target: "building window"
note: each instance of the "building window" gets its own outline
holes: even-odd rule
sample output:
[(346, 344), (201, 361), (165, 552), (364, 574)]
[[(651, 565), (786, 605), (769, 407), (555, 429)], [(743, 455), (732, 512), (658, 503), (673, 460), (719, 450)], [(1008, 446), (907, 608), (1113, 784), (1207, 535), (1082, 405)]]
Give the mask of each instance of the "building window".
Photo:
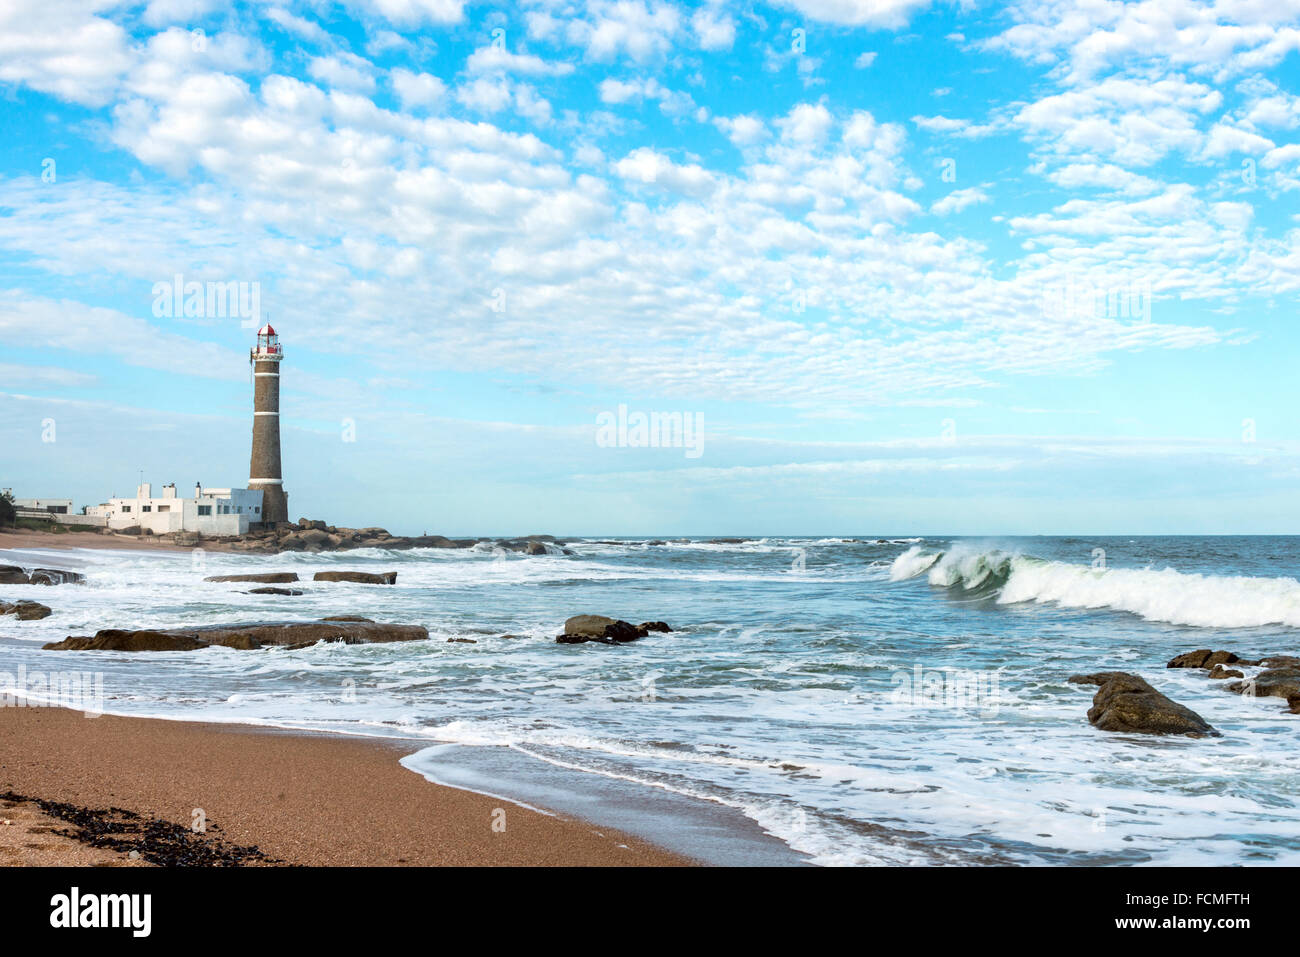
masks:
[(125, 505), (121, 507), (123, 513), (130, 513), (132, 510), (132, 506)]
[(159, 506), (158, 511), (161, 512), (170, 512), (170, 505), (165, 505), (163, 506)]
[(254, 507), (254, 512), (258, 514), (260, 514), (260, 507)]
[(152, 505), (143, 505), (141, 511), (144, 512), (152, 512)]
[(209, 516), (213, 513), (211, 511), (212, 505), (198, 505), (197, 510), (199, 516)]

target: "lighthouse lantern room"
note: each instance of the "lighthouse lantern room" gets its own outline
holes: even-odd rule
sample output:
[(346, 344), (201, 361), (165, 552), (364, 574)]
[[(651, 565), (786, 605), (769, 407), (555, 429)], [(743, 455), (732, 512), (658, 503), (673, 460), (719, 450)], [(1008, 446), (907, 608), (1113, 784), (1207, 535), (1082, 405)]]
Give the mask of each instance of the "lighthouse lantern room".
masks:
[(268, 323), (261, 327), (257, 333), (256, 345), (250, 352), (250, 362), (255, 362), (259, 360), (266, 360), (277, 361), (283, 358), (278, 336), (272, 326)]

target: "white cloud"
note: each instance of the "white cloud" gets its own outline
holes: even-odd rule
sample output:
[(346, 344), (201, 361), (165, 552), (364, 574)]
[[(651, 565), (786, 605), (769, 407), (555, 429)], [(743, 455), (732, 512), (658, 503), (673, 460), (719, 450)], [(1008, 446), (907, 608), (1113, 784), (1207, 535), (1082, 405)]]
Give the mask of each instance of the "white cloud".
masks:
[(404, 108), (419, 107), (428, 107), (442, 100), (446, 94), (446, 86), (442, 80), (436, 76), (426, 73), (418, 73), (402, 68), (397, 68), (390, 71), (390, 82)]
[(562, 76), (572, 73), (574, 69), (572, 64), (561, 62), (550, 62), (531, 54), (513, 53), (503, 48), (492, 46), (476, 49), (468, 58), (465, 68), (472, 73), (485, 73), (489, 72), (512, 73), (533, 76)]
[(811, 19), (835, 24), (853, 26), (865, 26), (898, 29), (905, 26), (913, 13), (929, 5), (930, 0), (778, 0), (782, 5), (792, 8)]
[(769, 137), (768, 129), (761, 118), (751, 114), (732, 117), (718, 117), (714, 119), (715, 124), (728, 138), (735, 145), (742, 148), (754, 145)]
[(633, 151), (614, 165), (616, 173), (625, 179), (645, 184), (662, 186), (668, 189), (689, 194), (701, 194), (707, 192), (713, 187), (713, 176), (701, 167), (693, 164), (683, 165), (675, 164), (666, 156), (648, 147), (642, 147)]
[(464, 0), (344, 0), (345, 5), (357, 12), (377, 15), (395, 24), (406, 26), (416, 26), (424, 23), (453, 24), (461, 22), (464, 18)]
[(372, 64), (362, 58), (350, 53), (342, 52), (334, 55), (311, 58), (308, 64), (308, 73), (314, 78), (326, 83), (333, 88), (347, 91), (368, 93), (373, 92), (375, 85)]
[(24, 84), (67, 100), (93, 106), (103, 105), (112, 99), (118, 81), (131, 65), (127, 34), (119, 25), (95, 14), (111, 6), (109, 2), (75, 2), (63, 5), (36, 0), (7, 0), (0, 7), (0, 82)]
[(864, 51), (857, 56), (854, 61), (855, 68), (860, 69), (870, 68), (874, 63), (878, 55), (877, 51)]
[(692, 27), (696, 35), (700, 48), (707, 51), (730, 50), (735, 41), (735, 23), (731, 16), (714, 7), (702, 7), (696, 11), (692, 18)]
[(990, 202), (990, 198), (983, 189), (976, 187), (954, 190), (931, 205), (930, 212), (935, 215), (944, 216), (954, 213), (958, 213), (973, 205)]
[(589, 19), (576, 19), (569, 22), (567, 30), (570, 39), (582, 44), (591, 58), (604, 61), (613, 59), (620, 54), (625, 54), (637, 62), (644, 62), (667, 54), (682, 28), (682, 19), (679, 10), (673, 4), (653, 0), (588, 0), (587, 9)]
[(801, 144), (817, 144), (825, 139), (832, 125), (832, 118), (828, 109), (822, 104), (804, 104), (796, 105), (786, 116), (777, 119), (775, 123), (784, 139)]

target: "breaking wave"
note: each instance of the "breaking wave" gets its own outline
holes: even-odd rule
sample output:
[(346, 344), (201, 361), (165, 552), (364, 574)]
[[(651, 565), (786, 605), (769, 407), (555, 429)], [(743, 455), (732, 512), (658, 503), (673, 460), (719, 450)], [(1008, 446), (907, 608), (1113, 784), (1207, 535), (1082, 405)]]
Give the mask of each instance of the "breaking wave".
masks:
[(1200, 627), (1255, 627), (1273, 625), (1300, 627), (1300, 581), (1284, 577), (1270, 578), (1208, 575), (1167, 569), (1102, 568), (1043, 559), (991, 549), (958, 546), (946, 551), (930, 551), (915, 545), (896, 557), (890, 569), (890, 581), (904, 581), (926, 574), (930, 585), (959, 590), (970, 597), (989, 596), (1001, 605), (1027, 602), (1052, 603), (1065, 608), (1106, 609), (1128, 612), (1153, 621)]

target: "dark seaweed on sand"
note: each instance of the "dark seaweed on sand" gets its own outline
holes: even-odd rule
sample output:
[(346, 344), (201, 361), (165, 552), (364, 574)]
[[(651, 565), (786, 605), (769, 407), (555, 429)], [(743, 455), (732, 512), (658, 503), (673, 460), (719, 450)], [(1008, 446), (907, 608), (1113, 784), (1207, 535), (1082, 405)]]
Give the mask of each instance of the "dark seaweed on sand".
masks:
[[(281, 864), (285, 862), (266, 856), (256, 845), (248, 846), (230, 843), (219, 838), (196, 833), (188, 827), (121, 808), (93, 809), (66, 803), (28, 797), (9, 791), (0, 793), (0, 801), (35, 804), (45, 814), (69, 823), (72, 827), (51, 832), (90, 846), (128, 854), (135, 851), (139, 858), (159, 866), (213, 867), (253, 864)], [(208, 823), (207, 832), (221, 830), (217, 825)]]

